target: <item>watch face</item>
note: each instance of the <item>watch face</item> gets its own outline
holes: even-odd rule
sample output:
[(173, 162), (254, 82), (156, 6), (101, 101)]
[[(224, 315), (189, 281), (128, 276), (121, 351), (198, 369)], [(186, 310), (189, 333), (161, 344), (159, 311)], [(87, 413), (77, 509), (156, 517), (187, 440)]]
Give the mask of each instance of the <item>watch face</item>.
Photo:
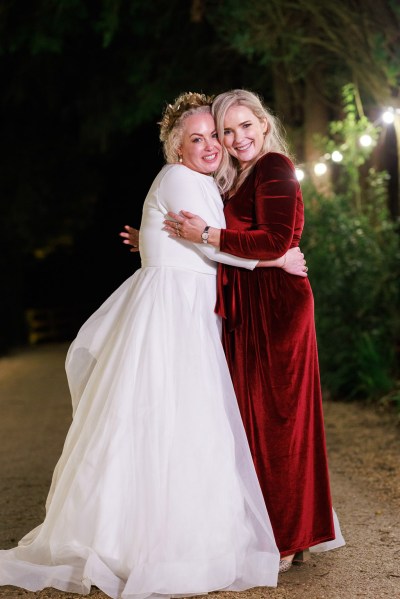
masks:
[(208, 225), (204, 230), (202, 234), (201, 235), (202, 240), (206, 243), (208, 239), (209, 235), (209, 231), (208, 233), (210, 227)]

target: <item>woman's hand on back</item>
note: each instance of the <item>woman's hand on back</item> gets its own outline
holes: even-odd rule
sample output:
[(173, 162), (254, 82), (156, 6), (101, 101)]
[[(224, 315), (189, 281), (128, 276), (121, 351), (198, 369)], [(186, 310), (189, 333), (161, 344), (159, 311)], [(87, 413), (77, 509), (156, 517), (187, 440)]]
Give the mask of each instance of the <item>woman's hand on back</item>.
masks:
[(139, 252), (139, 230), (136, 229), (128, 225), (124, 226), (125, 231), (118, 233), (123, 239), (123, 243), (130, 246), (130, 252)]
[(298, 246), (293, 248), (289, 249), (283, 257), (283, 263), (281, 267), (285, 271), (290, 274), (298, 276), (307, 277), (307, 273), (308, 269), (304, 255)]
[(305, 261), (304, 256), (299, 247), (289, 249), (280, 259), (268, 261), (264, 260), (259, 260), (257, 267), (274, 267), (283, 269), (288, 273), (296, 276), (307, 277), (308, 268)]

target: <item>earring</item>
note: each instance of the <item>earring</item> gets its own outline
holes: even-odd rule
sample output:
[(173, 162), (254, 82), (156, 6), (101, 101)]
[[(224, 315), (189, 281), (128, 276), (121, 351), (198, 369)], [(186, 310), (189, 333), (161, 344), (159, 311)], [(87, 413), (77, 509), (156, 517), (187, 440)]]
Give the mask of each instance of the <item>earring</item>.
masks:
[(184, 162), (183, 161), (182, 155), (179, 155), (178, 162), (180, 163)]

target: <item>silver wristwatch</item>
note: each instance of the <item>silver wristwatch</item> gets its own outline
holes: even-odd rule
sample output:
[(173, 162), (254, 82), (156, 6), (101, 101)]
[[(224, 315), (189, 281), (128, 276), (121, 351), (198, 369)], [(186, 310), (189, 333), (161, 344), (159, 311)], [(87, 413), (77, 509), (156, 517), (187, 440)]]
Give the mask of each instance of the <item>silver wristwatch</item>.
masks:
[(206, 244), (208, 243), (209, 233), (210, 226), (206, 226), (204, 229), (203, 233), (201, 235), (202, 242)]

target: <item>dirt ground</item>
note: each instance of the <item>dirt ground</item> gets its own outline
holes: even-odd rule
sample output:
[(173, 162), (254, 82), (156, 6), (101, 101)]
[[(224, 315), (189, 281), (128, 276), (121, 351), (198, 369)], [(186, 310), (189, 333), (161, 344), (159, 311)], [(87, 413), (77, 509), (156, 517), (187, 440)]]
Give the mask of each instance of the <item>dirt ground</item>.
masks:
[[(340, 599), (400, 597), (400, 429), (398, 416), (375, 408), (327, 401), (324, 406), (333, 498), (346, 542), (345, 548), (313, 556), (310, 561), (281, 575), (277, 589), (259, 588), (240, 593), (214, 593), (208, 596), (213, 599)], [(71, 416), (70, 400), (64, 370), (67, 344), (50, 344), (24, 349), (0, 360), (0, 434), (1, 438), (0, 471), (0, 548), (11, 548), (27, 532), (42, 521), (44, 513), (44, 504), (54, 467), (60, 453)], [(4, 599), (78, 599), (79, 595), (63, 593), (50, 589), (34, 593), (11, 587), (0, 587), (0, 597)], [(93, 588), (90, 599), (106, 599), (106, 595)]]

